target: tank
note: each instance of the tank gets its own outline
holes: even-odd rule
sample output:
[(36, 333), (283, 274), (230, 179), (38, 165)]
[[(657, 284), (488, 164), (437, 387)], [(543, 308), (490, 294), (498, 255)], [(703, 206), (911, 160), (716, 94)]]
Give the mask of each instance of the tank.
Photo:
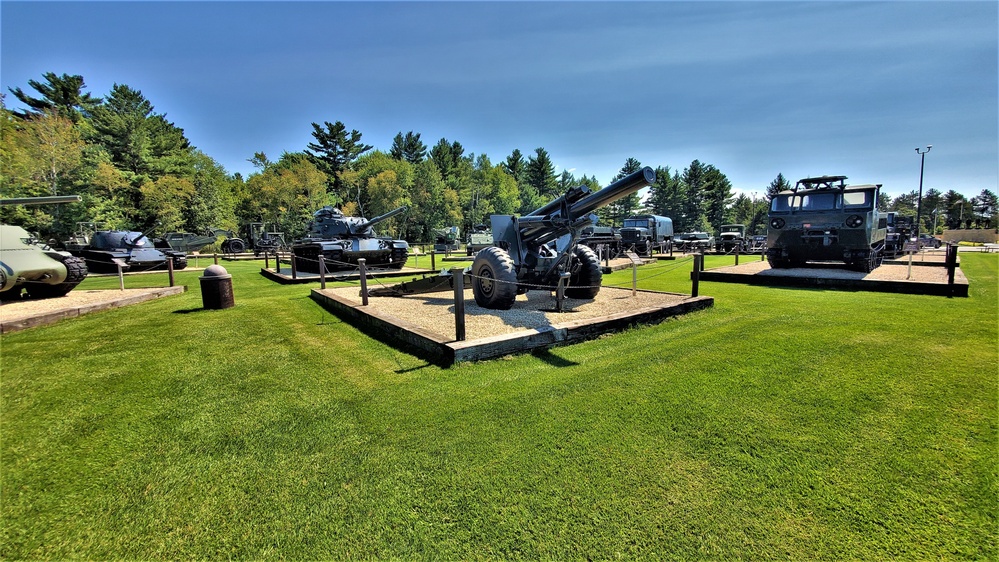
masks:
[[(57, 251), (40, 242), (24, 229), (18, 226), (0, 224), (0, 300), (6, 301), (20, 299), (23, 291), (31, 298), (51, 298), (64, 296), (86, 278), (88, 271), (85, 261), (64, 251)], [(51, 196), (0, 200), (0, 205), (24, 204), (33, 205), (52, 203), (79, 202), (80, 196)]]
[(846, 176), (823, 176), (799, 180), (793, 189), (780, 192), (771, 200), (766, 256), (772, 268), (800, 267), (811, 261), (839, 261), (858, 271), (869, 273), (882, 264), (887, 228), (887, 215), (876, 210), (880, 184), (845, 185)]
[(89, 244), (78, 250), (70, 250), (73, 254), (86, 260), (89, 270), (96, 273), (117, 273), (119, 263), (124, 271), (137, 272), (153, 270), (162, 270), (168, 268), (167, 260), (172, 261), (174, 270), (184, 269), (188, 264), (185, 252), (164, 248), (156, 248), (146, 233), (120, 230), (102, 230), (96, 232), (91, 236)]
[(319, 269), (319, 256), (323, 256), (327, 272), (355, 268), (359, 259), (364, 258), (368, 267), (384, 267), (401, 270), (407, 259), (409, 246), (405, 240), (395, 240), (377, 235), (373, 226), (407, 210), (406, 205), (369, 220), (362, 217), (346, 217), (339, 209), (327, 206), (315, 212), (306, 237), (292, 244), (292, 251), (296, 258), (296, 268), (301, 271), (318, 273)]

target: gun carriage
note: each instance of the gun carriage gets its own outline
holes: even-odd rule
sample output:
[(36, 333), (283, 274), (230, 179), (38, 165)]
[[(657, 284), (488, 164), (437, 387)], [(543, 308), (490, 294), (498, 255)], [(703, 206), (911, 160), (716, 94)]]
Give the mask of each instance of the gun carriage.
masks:
[[(517, 296), (533, 289), (555, 291), (562, 284), (566, 298), (591, 299), (598, 294), (602, 280), (602, 272), (598, 256), (588, 247), (578, 243), (583, 230), (596, 222), (597, 218), (592, 212), (654, 183), (656, 174), (652, 168), (646, 167), (598, 191), (592, 191), (586, 186), (572, 187), (562, 196), (524, 216), (491, 215), (493, 245), (478, 252), (472, 265), (466, 272), (470, 280), (476, 303), (483, 308), (506, 310), (512, 307)], [(450, 275), (441, 275), (368, 292), (372, 295), (416, 294), (447, 289), (442, 279)]]

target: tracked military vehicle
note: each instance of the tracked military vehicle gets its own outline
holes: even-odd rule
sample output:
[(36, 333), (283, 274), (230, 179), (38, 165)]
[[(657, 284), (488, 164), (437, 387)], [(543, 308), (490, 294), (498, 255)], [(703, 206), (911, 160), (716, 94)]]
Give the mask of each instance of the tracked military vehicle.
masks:
[(327, 206), (315, 212), (307, 237), (297, 241), (292, 246), (292, 251), (296, 258), (296, 268), (301, 271), (319, 273), (319, 256), (323, 256), (327, 271), (353, 269), (361, 258), (365, 258), (367, 267), (383, 267), (401, 269), (408, 258), (409, 244), (404, 240), (395, 240), (377, 235), (373, 226), (407, 210), (406, 205), (369, 220), (362, 217), (347, 217), (337, 208)]
[(76, 250), (70, 250), (73, 254), (86, 260), (89, 269), (96, 273), (117, 273), (120, 264), (122, 271), (136, 271), (163, 270), (169, 268), (168, 261), (172, 262), (174, 270), (184, 269), (187, 265), (186, 253), (165, 248), (156, 248), (146, 233), (120, 230), (102, 230), (94, 233), (86, 246)]
[(877, 211), (877, 200), (881, 184), (845, 185), (846, 176), (823, 176), (798, 180), (794, 188), (779, 193), (771, 201), (767, 247), (767, 260), (773, 268), (800, 267), (811, 261), (840, 261), (859, 271), (868, 273), (881, 265), (885, 243), (887, 220), (886, 214)]
[[(88, 271), (85, 261), (64, 251), (57, 251), (42, 243), (20, 226), (0, 225), (0, 300), (6, 301), (19, 299), (23, 290), (32, 298), (51, 298), (64, 296), (86, 278)], [(79, 202), (81, 198), (77, 196), (51, 196), (0, 200), (0, 205), (37, 205), (51, 203)]]

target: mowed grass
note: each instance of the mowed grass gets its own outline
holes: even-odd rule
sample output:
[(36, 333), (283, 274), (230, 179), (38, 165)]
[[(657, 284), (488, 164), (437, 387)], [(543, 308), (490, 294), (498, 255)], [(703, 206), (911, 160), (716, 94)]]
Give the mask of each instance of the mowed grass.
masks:
[[(377, 340), (332, 316), (308, 299), (309, 286), (280, 286), (259, 276), (260, 263), (224, 263), (234, 276), (235, 308), (223, 311), (202, 311), (197, 271), (177, 273), (188, 293), (0, 337), (2, 557), (6, 559), (88, 558), (497, 559), (719, 558), (724, 559), (995, 559), (997, 555), (997, 410), (999, 366), (997, 255), (961, 254), (972, 295), (966, 299), (701, 283), (700, 293), (715, 297), (715, 307), (662, 323), (540, 353), (442, 369)], [(640, 268), (641, 288), (689, 293), (689, 261)], [(84, 288), (116, 288), (117, 278), (87, 279)], [(605, 276), (605, 284), (631, 284), (630, 270)], [(162, 285), (164, 280), (130, 276), (127, 286)], [(731, 261), (729, 257), (708, 257), (707, 268)]]

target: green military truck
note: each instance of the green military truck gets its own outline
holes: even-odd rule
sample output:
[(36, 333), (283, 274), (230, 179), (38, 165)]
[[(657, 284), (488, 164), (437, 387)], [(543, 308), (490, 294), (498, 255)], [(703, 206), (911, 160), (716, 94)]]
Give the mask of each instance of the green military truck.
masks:
[(778, 193), (771, 202), (766, 256), (772, 268), (800, 267), (811, 261), (840, 261), (859, 271), (868, 273), (881, 265), (883, 259), (887, 226), (887, 216), (876, 208), (881, 184), (845, 185), (846, 176), (823, 176), (798, 180), (794, 188)]

